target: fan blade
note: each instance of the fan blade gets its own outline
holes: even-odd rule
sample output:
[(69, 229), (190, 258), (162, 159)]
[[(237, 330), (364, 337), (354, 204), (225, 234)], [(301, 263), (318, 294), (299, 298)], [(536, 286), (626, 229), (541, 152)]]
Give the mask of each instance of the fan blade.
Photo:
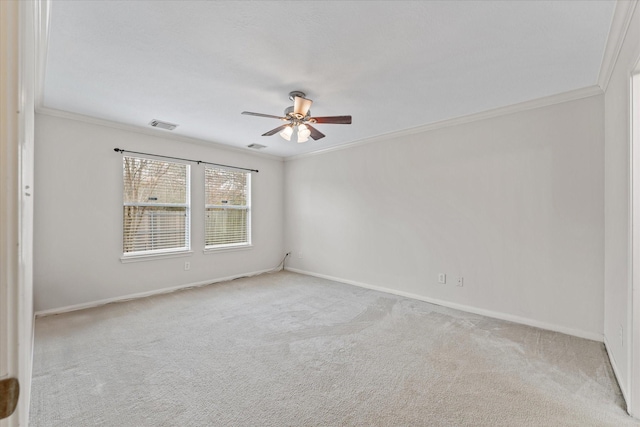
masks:
[(309, 129), (311, 138), (315, 140), (321, 139), (322, 138), (326, 136), (315, 128), (308, 124), (306, 124), (306, 127)]
[(285, 128), (289, 126), (289, 124), (285, 124), (269, 131), (261, 135), (264, 136), (271, 136), (281, 131)]
[(249, 115), (261, 117), (274, 118), (282, 120), (287, 120), (287, 119), (283, 117), (258, 113), (243, 111), (241, 114), (245, 115)]
[(296, 96), (294, 99), (294, 113), (297, 114), (301, 114), (303, 117), (306, 116), (313, 102), (313, 101), (308, 99)]
[(315, 121), (315, 123), (323, 124), (351, 124), (352, 120), (351, 116), (328, 116), (324, 117), (314, 117), (310, 118), (310, 121)]

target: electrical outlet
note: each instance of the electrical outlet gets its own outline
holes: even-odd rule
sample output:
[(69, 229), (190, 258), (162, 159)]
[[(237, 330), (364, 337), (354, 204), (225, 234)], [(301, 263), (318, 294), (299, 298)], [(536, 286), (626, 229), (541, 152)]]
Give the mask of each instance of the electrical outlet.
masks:
[(297, 254), (297, 258), (299, 259), (303, 259), (303, 254), (302, 252), (298, 252)]
[(190, 262), (186, 261), (184, 264), (184, 270), (186, 271), (190, 270)]
[(464, 283), (464, 281), (463, 277), (458, 277), (457, 280), (457, 286), (459, 287), (463, 287)]
[(444, 273), (439, 273), (438, 276), (438, 283), (442, 284), (446, 284), (446, 274)]

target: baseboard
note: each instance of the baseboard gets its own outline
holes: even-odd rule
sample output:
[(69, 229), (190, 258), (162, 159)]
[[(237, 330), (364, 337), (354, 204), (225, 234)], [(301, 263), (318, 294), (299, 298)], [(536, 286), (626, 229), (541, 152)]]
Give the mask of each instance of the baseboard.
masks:
[(161, 289), (115, 297), (84, 303), (57, 308), (39, 311), (34, 314), (36, 318), (64, 313), (96, 307), (116, 302), (122, 302), (157, 295), (169, 293), (180, 290), (199, 287), (221, 282), (223, 282), (245, 277), (249, 277), (272, 271), (272, 268), (215, 279), (185, 284)]
[(321, 278), (369, 289), (401, 296), (467, 312), (539, 328), (600, 342), (603, 342), (603, 335), (577, 329), (570, 328), (513, 315), (479, 308), (437, 299), (398, 290), (335, 277), (294, 268), (286, 267), (285, 269), (288, 271)]
[(605, 349), (614, 373), (615, 378), (623, 396), (626, 405), (628, 406), (628, 395), (625, 388), (624, 384), (621, 380), (622, 378), (614, 356), (609, 350), (610, 346), (605, 335), (604, 339), (604, 343)]

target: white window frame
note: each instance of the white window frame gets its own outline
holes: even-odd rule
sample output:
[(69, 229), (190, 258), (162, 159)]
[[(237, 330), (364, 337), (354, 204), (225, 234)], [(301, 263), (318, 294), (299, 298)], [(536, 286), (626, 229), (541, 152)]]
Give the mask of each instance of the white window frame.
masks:
[[(205, 253), (210, 253), (222, 251), (238, 250), (247, 249), (252, 247), (252, 211), (251, 207), (252, 189), (252, 176), (251, 172), (246, 172), (231, 170), (233, 172), (246, 173), (246, 205), (241, 206), (227, 205), (222, 205), (206, 204), (207, 194), (206, 181), (205, 184), (205, 209), (204, 207), (205, 221), (204, 231), (205, 235), (205, 247), (203, 251)], [(217, 209), (215, 208), (246, 210), (246, 242), (225, 244), (209, 245), (206, 244), (206, 238), (207, 228), (206, 221), (207, 209)], [(211, 166), (206, 166), (206, 169), (210, 169), (229, 170), (229, 169)]]
[[(141, 203), (124, 202), (124, 193), (123, 196), (123, 208), (128, 206), (171, 207), (176, 207), (185, 208), (185, 247), (180, 247), (128, 252), (123, 252), (121, 258), (122, 263), (135, 261), (162, 258), (167, 258), (179, 256), (185, 256), (192, 253), (191, 248), (191, 166), (185, 163), (168, 161), (142, 157), (124, 156), (123, 161), (124, 163), (124, 157), (137, 158), (159, 162), (179, 164), (185, 166), (185, 203), (149, 203), (139, 202)], [(120, 235), (124, 236), (124, 216), (122, 222), (123, 231)], [(124, 250), (124, 240), (121, 245), (122, 250)], [(124, 192), (124, 181), (122, 187)]]

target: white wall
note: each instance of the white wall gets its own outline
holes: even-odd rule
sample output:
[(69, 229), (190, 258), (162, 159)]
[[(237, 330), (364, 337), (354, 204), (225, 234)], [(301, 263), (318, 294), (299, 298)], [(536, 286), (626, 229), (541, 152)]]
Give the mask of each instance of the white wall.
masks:
[[(160, 137), (53, 116), (37, 114), (36, 125), (34, 259), (35, 310), (39, 311), (63, 307), (264, 270), (277, 266), (283, 255), (283, 162), (279, 160)], [(112, 150), (116, 148), (199, 160), (257, 169), (252, 178), (252, 249), (204, 254), (204, 166), (192, 165), (192, 256), (121, 264), (122, 246), (122, 155)], [(184, 271), (184, 261), (191, 261), (191, 270)]]
[(640, 7), (636, 7), (630, 26), (605, 93), (605, 258), (604, 333), (608, 351), (613, 360), (620, 385), (628, 400), (629, 380), (629, 347), (621, 342), (619, 335), (620, 327), (624, 329), (624, 342), (629, 344), (632, 316), (630, 309), (631, 284), (629, 274), (631, 255), (629, 248), (630, 240), (629, 216), (630, 202), (629, 186), (630, 182), (630, 75), (640, 55)]
[[(288, 161), (285, 166), (285, 249), (293, 251), (288, 268), (413, 295), (591, 338), (603, 339), (603, 241), (604, 237), (603, 186), (603, 95), (411, 135), (407, 135)], [(437, 273), (447, 273), (447, 285), (437, 284)], [(455, 277), (464, 275), (464, 287), (455, 287)]]

